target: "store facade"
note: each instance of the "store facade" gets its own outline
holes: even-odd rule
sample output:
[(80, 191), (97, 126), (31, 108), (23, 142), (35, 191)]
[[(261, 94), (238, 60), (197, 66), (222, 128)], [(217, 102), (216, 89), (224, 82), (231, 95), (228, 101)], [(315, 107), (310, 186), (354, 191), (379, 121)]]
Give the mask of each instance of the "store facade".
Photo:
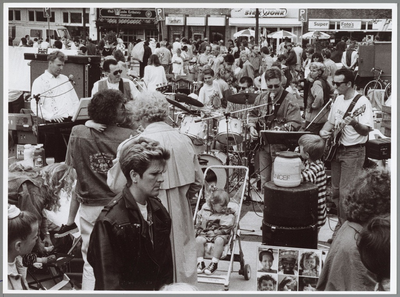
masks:
[[(268, 34), (281, 30), (286, 30), (300, 37), (302, 30), (302, 23), (299, 19), (299, 9), (282, 7), (284, 8), (259, 8), (259, 37), (263, 36), (267, 37)], [(256, 26), (256, 8), (236, 8), (231, 10), (230, 14), (229, 23), (230, 31), (229, 33), (232, 38), (234, 33), (248, 28), (255, 30)], [(294, 37), (291, 41), (298, 42), (298, 37)], [(276, 40), (269, 39), (268, 41), (274, 43)]]
[(388, 41), (392, 41), (392, 13), (391, 9), (307, 9), (308, 20), (305, 24), (305, 29), (309, 31), (314, 31), (316, 30), (330, 33), (333, 38), (332, 42), (336, 43), (341, 39), (342, 35), (360, 42), (365, 38), (372, 38), (372, 40)]
[(139, 39), (144, 40), (148, 38), (153, 38), (158, 39), (159, 29), (156, 18), (156, 10), (153, 8), (125, 8), (121, 9), (117, 8), (98, 8), (98, 16), (96, 24), (97, 26), (99, 35), (98, 40), (100, 40), (102, 35), (110, 31), (118, 32), (126, 45), (132, 40)]

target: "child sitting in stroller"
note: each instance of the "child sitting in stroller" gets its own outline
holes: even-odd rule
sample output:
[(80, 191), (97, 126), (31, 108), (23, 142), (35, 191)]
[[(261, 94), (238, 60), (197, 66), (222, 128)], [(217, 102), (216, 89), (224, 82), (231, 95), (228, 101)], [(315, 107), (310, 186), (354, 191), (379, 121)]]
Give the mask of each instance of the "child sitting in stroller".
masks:
[[(224, 252), (224, 246), (228, 243), (231, 236), (231, 232), (235, 225), (236, 215), (238, 208), (238, 204), (230, 201), (229, 196), (227, 192), (221, 189), (212, 188), (211, 193), (197, 215), (196, 224), (196, 231), (197, 263), (197, 272), (209, 275), (213, 273), (217, 270), (219, 260)], [(212, 259), (210, 263), (206, 268), (204, 260), (204, 256), (209, 253), (208, 249), (211, 243), (214, 243), (211, 253)]]

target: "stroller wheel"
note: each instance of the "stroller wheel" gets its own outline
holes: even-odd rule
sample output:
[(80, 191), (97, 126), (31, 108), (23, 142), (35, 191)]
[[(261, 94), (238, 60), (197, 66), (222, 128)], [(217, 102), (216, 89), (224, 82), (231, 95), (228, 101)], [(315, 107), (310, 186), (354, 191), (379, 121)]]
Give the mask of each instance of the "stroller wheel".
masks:
[(251, 268), (249, 264), (246, 264), (244, 267), (244, 275), (243, 273), (245, 280), (250, 280), (251, 276)]

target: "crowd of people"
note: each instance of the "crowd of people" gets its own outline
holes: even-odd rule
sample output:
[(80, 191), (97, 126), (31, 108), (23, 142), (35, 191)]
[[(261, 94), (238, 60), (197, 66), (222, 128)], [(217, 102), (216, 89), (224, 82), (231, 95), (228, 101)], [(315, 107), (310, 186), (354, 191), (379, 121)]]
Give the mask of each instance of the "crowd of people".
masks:
[[(263, 37), (258, 44), (253, 40), (229, 40), (227, 46), (221, 41), (210, 43), (207, 38), (196, 42), (185, 38), (172, 42), (149, 40), (124, 45), (120, 37), (114, 43), (103, 39), (94, 50), (104, 56), (103, 65), (104, 77), (94, 84), (88, 109), (90, 120), (86, 124), (73, 127), (68, 144), (65, 163), (46, 167), (33, 177), (24, 175), (30, 168), (23, 168), (17, 178), (10, 174), (9, 179), (8, 241), (9, 289), (27, 289), (26, 268), (48, 254), (53, 238), (62, 238), (78, 229), (74, 219), (79, 216), (79, 228), (82, 238), (82, 256), (84, 261), (82, 290), (160, 290), (171, 284), (196, 287), (198, 273), (213, 274), (236, 221), (237, 205), (229, 201), (229, 193), (212, 185), (194, 226), (190, 200), (196, 197), (203, 185), (210, 186), (204, 179), (195, 147), (191, 139), (168, 124), (169, 104), (157, 87), (182, 77), (192, 82), (200, 82), (196, 97), (208, 110), (232, 113), (232, 117), (244, 119), (244, 113), (233, 113), (241, 108), (230, 102), (230, 95), (244, 93), (255, 93), (253, 107), (244, 126), (253, 141), (259, 142), (255, 165), (261, 177), (261, 187), (271, 179), (273, 161), (277, 152), (289, 149), (285, 144), (270, 144), (260, 136), (260, 130), (298, 131), (302, 129), (310, 132), (299, 139), (299, 153), (303, 160), (302, 180), (318, 185), (318, 207), (317, 228), (323, 226), (326, 220), (327, 179), (324, 163), (325, 142), (340, 125), (344, 135), (331, 162), (332, 198), (338, 211), (339, 222), (334, 233), (331, 246), (316, 289), (321, 290), (360, 291), (385, 290), (389, 288), (390, 266), (388, 219), (390, 212), (390, 174), (384, 169), (364, 170), (363, 165), (366, 158), (365, 144), (374, 126), (371, 103), (354, 89), (357, 60), (356, 42), (342, 40), (333, 52), (329, 47), (318, 50), (308, 46), (304, 48), (284, 39), (276, 54)], [(38, 116), (49, 122), (67, 122), (77, 107), (76, 93), (69, 89), (40, 97)], [(32, 97), (58, 81), (67, 83), (68, 78), (61, 74), (66, 57), (60, 50), (48, 54), (48, 69), (35, 80), (32, 89)], [(49, 225), (44, 215), (43, 209), (56, 211), (61, 189), (72, 196), (68, 219), (60, 228)], [(143, 79), (144, 86), (135, 83), (125, 68), (136, 59), (140, 64), (139, 77)], [(270, 271), (274, 256), (270, 250), (260, 253), (259, 259), (263, 264), (262, 270)], [(293, 278), (288, 277), (277, 286), (279, 291), (292, 290), (298, 284)], [(275, 279), (259, 278), (259, 289), (267, 290), (277, 285)], [(204, 260), (208, 243), (214, 243), (210, 264), (206, 265)], [(281, 269), (293, 270), (290, 260), (285, 259)], [(302, 273), (316, 273), (305, 263), (301, 268)], [(333, 58), (340, 55), (343, 67), (338, 69)], [(384, 255), (377, 260), (371, 252), (370, 247)], [(306, 255), (303, 262), (314, 261), (314, 255)], [(56, 100), (61, 94), (66, 100)], [(84, 46), (74, 44), (81, 51)], [(378, 245), (374, 237), (381, 239)], [(361, 109), (362, 113), (352, 114)]]

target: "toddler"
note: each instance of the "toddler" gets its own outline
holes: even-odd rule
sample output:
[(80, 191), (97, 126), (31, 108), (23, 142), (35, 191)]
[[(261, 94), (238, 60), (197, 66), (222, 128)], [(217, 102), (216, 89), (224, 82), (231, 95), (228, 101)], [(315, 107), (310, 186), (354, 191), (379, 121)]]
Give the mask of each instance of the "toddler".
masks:
[(325, 142), (319, 135), (311, 134), (305, 134), (299, 138), (298, 142), (300, 149), (300, 155), (304, 162), (304, 168), (301, 173), (302, 181), (306, 181), (311, 182), (317, 185), (318, 189), (318, 206), (317, 210), (318, 214), (317, 223), (318, 230), (325, 224), (326, 220), (326, 191), (327, 177), (325, 171), (324, 164), (321, 160), (323, 154), (325, 149)]
[(38, 218), (30, 212), (22, 211), (14, 205), (9, 205), (8, 208), (8, 285), (10, 290), (30, 290), (26, 279), (27, 271), (27, 267), (24, 268), (22, 258), (23, 256), (30, 253), (35, 245), (38, 238), (39, 228)]
[(276, 291), (276, 286), (277, 282), (271, 275), (265, 274), (266, 275), (262, 275), (258, 280), (258, 291)]
[[(229, 242), (231, 232), (235, 225), (236, 217), (236, 213), (239, 206), (235, 203), (230, 201), (228, 193), (221, 189), (214, 189), (211, 195), (203, 205), (196, 218), (196, 236), (197, 258), (198, 263), (197, 268), (198, 273), (204, 273), (209, 275), (213, 273), (217, 270), (219, 260), (223, 253), (225, 244)], [(214, 244), (211, 254), (213, 258), (207, 267), (205, 266), (204, 257), (206, 250), (206, 246), (209, 242)]]
[(273, 273), (277, 273), (277, 271), (272, 269), (271, 268), (273, 264), (274, 258), (272, 249), (268, 249), (268, 250), (261, 251), (259, 254), (259, 260), (262, 267), (261, 268), (259, 271), (260, 272), (266, 272)]
[(305, 276), (315, 276), (315, 277), (319, 276), (319, 259), (318, 255), (314, 252), (304, 252), (301, 258), (300, 265), (300, 275)]

